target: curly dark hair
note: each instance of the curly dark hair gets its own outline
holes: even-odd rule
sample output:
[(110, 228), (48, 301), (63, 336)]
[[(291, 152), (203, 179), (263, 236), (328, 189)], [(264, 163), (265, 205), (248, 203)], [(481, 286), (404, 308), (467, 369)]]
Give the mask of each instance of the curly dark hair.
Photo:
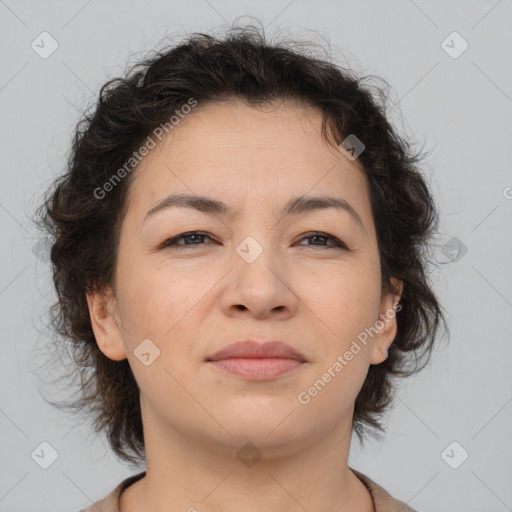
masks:
[(364, 143), (365, 149), (358, 157), (366, 175), (379, 251), (383, 293), (400, 294), (393, 286), (392, 277), (403, 281), (396, 335), (385, 362), (371, 366), (355, 403), (352, 428), (362, 443), (365, 432), (378, 437), (384, 429), (379, 418), (392, 404), (395, 388), (394, 377), (411, 375), (423, 369), (429, 361), (440, 323), (446, 324), (442, 309), (429, 283), (429, 242), (438, 225), (438, 214), (431, 194), (419, 167), (423, 155), (412, 151), (410, 142), (397, 134), (386, 115), (386, 92), (370, 83), (375, 75), (357, 76), (355, 72), (309, 53), (304, 45), (293, 42), (269, 43), (263, 31), (251, 25), (241, 27), (232, 27), (221, 37), (196, 32), (178, 44), (167, 45), (129, 68), (124, 77), (111, 79), (101, 87), (97, 103), (90, 107), (77, 125), (65, 172), (53, 181), (38, 209), (36, 223), (51, 241), (51, 265), (57, 300), (49, 310), (50, 326), (57, 335), (54, 346), (59, 353), (62, 344), (72, 352), (72, 375), (80, 377), (80, 398), (70, 403), (51, 403), (93, 419), (95, 431), (106, 433), (111, 448), (119, 459), (133, 463), (144, 460), (145, 452), (138, 386), (127, 360), (115, 361), (108, 358), (98, 348), (91, 324), (85, 292), (102, 290), (111, 285), (116, 260), (120, 228), (126, 209), (126, 197), (137, 166), (133, 165), (109, 190), (108, 194), (101, 192), (114, 175), (176, 110), (193, 98), (200, 104), (238, 98), (251, 106), (290, 99), (322, 109), (322, 137), (336, 148), (351, 133)]

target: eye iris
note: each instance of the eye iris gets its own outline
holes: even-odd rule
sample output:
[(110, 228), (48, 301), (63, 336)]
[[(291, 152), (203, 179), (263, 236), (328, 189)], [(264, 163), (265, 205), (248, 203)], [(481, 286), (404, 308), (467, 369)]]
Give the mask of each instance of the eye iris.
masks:
[[(308, 237), (312, 240), (317, 239), (324, 239), (326, 241), (328, 237), (324, 236), (316, 235), (315, 235)], [(317, 244), (313, 243), (312, 245), (325, 245), (323, 244)]]
[[(206, 235), (198, 234), (188, 234), (190, 235), (186, 235), (182, 236), (182, 238), (185, 242), (186, 239), (190, 239), (196, 237), (196, 241), (197, 241), (197, 237), (202, 238), (206, 237), (204, 236)], [(192, 243), (194, 244), (184, 244), (187, 245), (197, 245), (197, 243)]]

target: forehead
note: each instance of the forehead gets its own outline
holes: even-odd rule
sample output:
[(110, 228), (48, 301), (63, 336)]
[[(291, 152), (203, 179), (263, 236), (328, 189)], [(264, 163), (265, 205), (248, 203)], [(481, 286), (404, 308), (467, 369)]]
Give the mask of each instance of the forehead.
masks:
[[(287, 100), (278, 100), (257, 106), (250, 106), (240, 100), (231, 99), (214, 102), (199, 103), (190, 113), (181, 117), (161, 143), (146, 156), (139, 166), (141, 171), (158, 163), (171, 160), (188, 162), (195, 161), (205, 163), (221, 158), (227, 164), (232, 161), (262, 162), (271, 171), (279, 168), (279, 163), (284, 168), (294, 163), (298, 170), (316, 167), (327, 162), (341, 164), (342, 167), (362, 170), (358, 163), (347, 160), (338, 149), (330, 146), (321, 134), (322, 113), (318, 107)], [(269, 159), (275, 159), (272, 165)]]
[(347, 200), (359, 211), (362, 218), (368, 215), (368, 198), (365, 177), (359, 162), (349, 160), (338, 150), (327, 144), (321, 135), (322, 113), (318, 108), (300, 104), (280, 101), (256, 107), (249, 106), (242, 102), (230, 100), (216, 103), (199, 104), (173, 128), (169, 135), (146, 156), (134, 173), (129, 196), (130, 208), (146, 212), (169, 193), (208, 195), (223, 199), (238, 211), (249, 205), (271, 205), (276, 212), (291, 196), (335, 194)]

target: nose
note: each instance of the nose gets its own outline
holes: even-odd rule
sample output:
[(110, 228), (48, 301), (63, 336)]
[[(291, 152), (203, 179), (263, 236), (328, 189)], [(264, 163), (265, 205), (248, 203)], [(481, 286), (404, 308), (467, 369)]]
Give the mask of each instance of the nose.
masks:
[(237, 255), (234, 258), (234, 267), (228, 274), (222, 296), (222, 307), (225, 314), (233, 317), (239, 315), (251, 315), (256, 318), (261, 319), (275, 317), (283, 320), (294, 315), (298, 304), (298, 298), (290, 283), (290, 276), (272, 255), (270, 249), (264, 251), (256, 260), (249, 263)]

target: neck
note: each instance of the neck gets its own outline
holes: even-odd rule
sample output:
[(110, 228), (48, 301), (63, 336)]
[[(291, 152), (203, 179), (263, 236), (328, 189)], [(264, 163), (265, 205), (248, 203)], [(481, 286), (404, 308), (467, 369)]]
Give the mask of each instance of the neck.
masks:
[(143, 509), (162, 510), (169, 509), (196, 512), (238, 512), (242, 509), (246, 512), (280, 512), (290, 510), (330, 510), (338, 512), (374, 512), (374, 506), (370, 494), (364, 485), (348, 468), (348, 458), (351, 431), (350, 426), (336, 429), (314, 440), (272, 444), (267, 437), (251, 444), (246, 441), (235, 442), (231, 439), (216, 443), (200, 437), (186, 437), (181, 433), (174, 430), (169, 433), (169, 426), (161, 428), (162, 424), (156, 421), (150, 421), (145, 424), (145, 439), (147, 468), (145, 477), (129, 487), (122, 493), (120, 501), (121, 512), (130, 512)]

